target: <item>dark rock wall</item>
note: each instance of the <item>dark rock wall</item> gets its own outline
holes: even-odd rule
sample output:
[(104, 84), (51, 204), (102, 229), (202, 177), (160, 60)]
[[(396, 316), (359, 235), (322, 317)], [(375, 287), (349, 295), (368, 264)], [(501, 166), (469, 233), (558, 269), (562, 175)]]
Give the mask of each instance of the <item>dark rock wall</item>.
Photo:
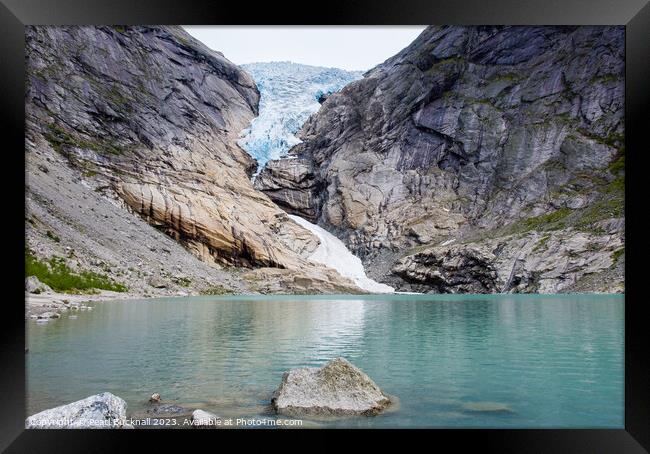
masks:
[[(544, 245), (525, 257), (530, 261), (556, 258), (553, 270), (531, 263), (517, 276), (511, 276), (515, 259), (503, 246), (493, 260), (504, 262), (494, 285), (483, 285), (485, 272), (475, 273), (475, 283), (466, 288), (434, 284), (431, 291), (496, 291), (517, 282), (524, 283), (517, 291), (568, 291), (586, 277), (619, 267), (623, 241), (624, 135), (624, 28), (615, 26), (545, 27), (487, 27), (433, 26), (426, 29), (410, 46), (327, 99), (301, 130), (302, 143), (290, 150), (293, 158), (269, 162), (255, 184), (286, 210), (307, 217), (334, 232), (362, 257), (373, 275), (409, 290), (417, 272), (407, 276), (401, 264), (388, 272), (380, 262), (390, 255), (396, 262), (411, 255), (413, 248), (438, 247), (450, 240), (484, 247), (486, 241), (501, 238), (520, 239), (528, 235), (549, 236)], [(586, 240), (568, 252), (552, 251), (559, 238), (582, 238)], [(615, 272), (603, 288), (610, 289), (622, 283), (622, 272)], [(600, 251), (589, 250), (588, 245), (606, 239), (609, 246)], [(570, 261), (576, 258), (590, 262), (569, 273)], [(610, 258), (593, 265), (593, 258), (603, 254)], [(423, 265), (421, 272), (441, 268)]]

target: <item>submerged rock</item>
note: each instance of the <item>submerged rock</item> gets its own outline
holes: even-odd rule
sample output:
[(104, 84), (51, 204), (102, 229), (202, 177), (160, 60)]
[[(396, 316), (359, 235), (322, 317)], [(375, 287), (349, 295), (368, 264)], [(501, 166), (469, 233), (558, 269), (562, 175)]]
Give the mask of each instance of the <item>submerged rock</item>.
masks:
[(49, 312), (44, 312), (42, 313), (37, 315), (38, 320), (39, 319), (43, 319), (60, 318), (60, 314), (56, 312), (51, 312), (47, 311)]
[(463, 404), (462, 408), (466, 411), (484, 413), (511, 413), (514, 411), (506, 404), (495, 402), (471, 402)]
[(26, 428), (100, 428), (122, 428), (126, 417), (126, 401), (108, 392), (104, 392), (69, 404), (46, 410), (26, 418)]
[(370, 416), (378, 414), (390, 405), (391, 401), (368, 376), (359, 369), (343, 358), (335, 358), (321, 368), (300, 368), (294, 369), (284, 374), (280, 385), (273, 395), (271, 402), (274, 409), (278, 414), (293, 416), (313, 415), (320, 416), (335, 416), (358, 415)]
[(189, 409), (176, 404), (160, 404), (151, 408), (146, 411), (147, 414), (160, 416), (171, 417), (175, 417), (180, 416), (189, 415), (193, 412)]

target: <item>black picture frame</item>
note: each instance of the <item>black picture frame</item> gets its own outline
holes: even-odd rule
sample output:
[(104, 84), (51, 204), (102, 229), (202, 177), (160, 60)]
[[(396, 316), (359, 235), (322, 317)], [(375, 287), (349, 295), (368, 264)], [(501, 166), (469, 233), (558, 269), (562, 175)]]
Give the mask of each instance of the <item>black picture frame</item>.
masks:
[[(539, 1), (493, 0), (446, 0), (442, 1), (404, 0), (397, 2), (378, 0), (329, 1), (318, 7), (306, 3), (264, 4), (200, 0), (0, 0), (0, 62), (1, 72), (0, 87), (2, 124), (6, 127), (2, 142), (4, 171), (1, 179), (4, 209), (5, 251), (10, 254), (5, 263), (23, 265), (7, 266), (4, 283), (7, 291), (2, 308), (6, 321), (0, 332), (2, 339), (0, 375), (0, 449), (10, 452), (40, 452), (57, 451), (104, 452), (129, 447), (139, 438), (168, 440), (170, 431), (101, 431), (25, 430), (25, 327), (24, 308), (18, 301), (24, 300), (24, 81), (24, 26), (36, 24), (60, 25), (67, 24), (185, 24), (277, 24), (317, 25), (455, 24), (468, 25), (499, 24), (538, 25), (626, 25), (626, 103), (625, 108), (626, 188), (625, 377), (625, 430), (436, 430), (435, 434), (425, 435), (434, 448), (449, 442), (458, 449), (469, 443), (485, 450), (501, 452), (604, 452), (633, 453), (650, 451), (650, 358), (645, 306), (649, 304), (643, 294), (644, 269), (648, 238), (643, 225), (645, 160), (648, 153), (644, 138), (650, 130), (649, 94), (650, 68), (650, 5), (647, 0), (543, 0)], [(279, 432), (291, 439), (302, 439), (307, 434), (326, 440), (333, 435), (331, 431), (256, 431), (256, 435), (277, 436)], [(218, 431), (219, 448), (224, 447), (223, 438), (244, 435), (249, 439), (250, 431)], [(192, 440), (206, 437), (207, 431), (173, 431), (185, 441), (189, 432)], [(372, 431), (374, 440), (381, 442), (395, 436), (379, 430)]]

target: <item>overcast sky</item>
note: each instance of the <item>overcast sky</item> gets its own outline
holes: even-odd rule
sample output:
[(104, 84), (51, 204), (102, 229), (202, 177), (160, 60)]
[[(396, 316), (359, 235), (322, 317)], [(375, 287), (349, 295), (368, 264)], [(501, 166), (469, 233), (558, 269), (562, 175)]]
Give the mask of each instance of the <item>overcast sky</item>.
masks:
[(350, 70), (367, 70), (384, 61), (401, 50), (413, 41), (425, 27), (421, 26), (287, 26), (183, 26), (189, 33), (212, 49), (220, 51), (231, 61), (237, 64), (276, 61), (287, 61), (318, 66), (335, 67)]

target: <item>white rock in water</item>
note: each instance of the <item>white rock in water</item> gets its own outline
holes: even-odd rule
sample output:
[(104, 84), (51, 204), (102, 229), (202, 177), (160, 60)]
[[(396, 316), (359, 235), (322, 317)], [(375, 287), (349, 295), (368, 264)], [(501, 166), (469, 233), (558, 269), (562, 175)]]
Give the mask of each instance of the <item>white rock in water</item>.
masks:
[(26, 418), (26, 429), (41, 428), (49, 429), (54, 428), (120, 428), (125, 424), (127, 403), (122, 399), (108, 392), (104, 392), (69, 404), (46, 410)]
[(281, 384), (274, 394), (271, 403), (277, 413), (292, 416), (314, 415), (321, 416), (332, 416), (361, 415), (370, 416), (378, 414), (390, 405), (391, 401), (367, 375), (343, 358), (335, 358), (321, 368), (302, 368), (294, 369), (284, 374)]
[(215, 426), (217, 422), (220, 418), (216, 415), (210, 412), (205, 411), (200, 409), (196, 409), (192, 414), (192, 424), (195, 426)]

